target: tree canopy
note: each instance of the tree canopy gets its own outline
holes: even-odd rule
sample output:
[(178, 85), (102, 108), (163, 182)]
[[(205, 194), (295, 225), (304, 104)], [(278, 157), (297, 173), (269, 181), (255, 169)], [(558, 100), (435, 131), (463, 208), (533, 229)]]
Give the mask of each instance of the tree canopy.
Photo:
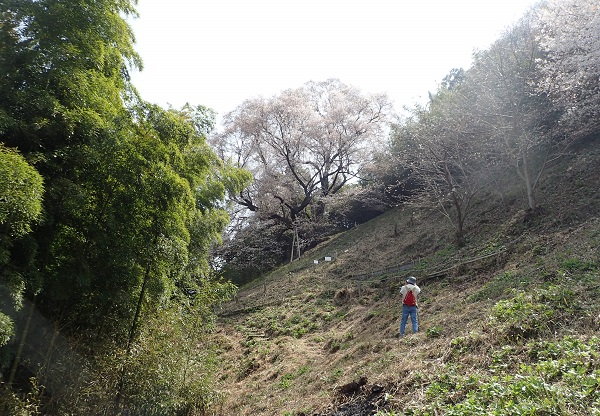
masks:
[(261, 98), (247, 100), (232, 112), (225, 116), (223, 133), (218, 136), (216, 142), (224, 156), (254, 173), (254, 187), (247, 188), (234, 199), (237, 203), (253, 211), (259, 211), (265, 216), (292, 224), (313, 201), (316, 196), (324, 197), (339, 192), (348, 181), (357, 178), (368, 159), (369, 150), (381, 142), (391, 105), (386, 95), (363, 96), (358, 89), (345, 85), (338, 80), (333, 79), (323, 82), (311, 82), (298, 89), (285, 91), (269, 99)]
[[(269, 232), (277, 236), (277, 244), (289, 245), (291, 239), (299, 249), (298, 227), (308, 226), (324, 219), (326, 198), (338, 193), (349, 183), (358, 181), (375, 147), (383, 141), (391, 109), (391, 103), (385, 94), (363, 95), (357, 88), (346, 85), (335, 78), (322, 82), (310, 82), (299, 88), (286, 90), (270, 98), (259, 97), (247, 100), (224, 117), (223, 131), (214, 137), (212, 141), (221, 157), (253, 173), (254, 182), (232, 198), (241, 209), (241, 227), (247, 227), (249, 222), (260, 222), (254, 229), (277, 227)], [(221, 256), (232, 260), (242, 253), (232, 241), (230, 253), (221, 252)], [(282, 252), (258, 245), (259, 250), (273, 254)], [(257, 257), (249, 254), (241, 257), (248, 259)], [(244, 248), (249, 249), (255, 245), (244, 244)], [(291, 238), (284, 236), (291, 229)], [(254, 235), (254, 241), (263, 240)], [(270, 258), (267, 263), (278, 262)]]
[[(83, 1), (79, 0), (9, 0), (0, 5), (0, 142), (0, 193), (1, 259), (3, 286), (10, 284), (12, 296), (24, 296), (65, 333), (79, 340), (80, 352), (91, 360), (124, 354), (123, 362), (111, 365), (106, 376), (122, 386), (127, 373), (118, 370), (134, 363), (134, 345), (153, 332), (147, 328), (163, 310), (180, 311), (175, 305), (188, 304), (193, 293), (195, 311), (210, 311), (210, 304), (222, 301), (231, 293), (231, 286), (215, 277), (210, 268), (209, 251), (229, 221), (224, 196), (239, 193), (251, 179), (249, 173), (221, 161), (206, 143), (206, 136), (214, 126), (214, 112), (206, 107), (186, 105), (182, 109), (164, 108), (145, 102), (130, 83), (129, 71), (141, 68), (141, 60), (134, 49), (134, 36), (125, 18), (136, 14), (134, 1), (120, 0)], [(26, 342), (27, 326), (18, 318), (14, 329), (2, 318), (1, 337), (3, 344), (10, 334)], [(132, 395), (150, 397), (152, 389), (126, 390), (113, 386), (109, 394), (118, 394), (117, 407), (131, 402)], [(9, 344), (11, 354), (2, 354), (1, 369), (11, 366), (9, 386), (21, 358), (21, 349)], [(178, 317), (183, 326), (198, 319), (188, 308)], [(2, 305), (3, 311), (19, 318), (19, 305), (14, 309)], [(8, 269), (19, 274), (15, 285), (9, 281)], [(174, 379), (187, 370), (182, 366), (172, 369)], [(46, 361), (47, 374), (59, 369)], [(169, 394), (178, 395), (179, 384)], [(45, 356), (52, 358), (51, 344)], [(51, 377), (48, 386), (59, 381)], [(57, 399), (57, 406), (69, 405)], [(198, 338), (188, 340), (195, 346)]]
[[(2, 276), (0, 283), (0, 297), (6, 302), (9, 298), (17, 306), (22, 304), (22, 293), (25, 283), (22, 273), (24, 267), (11, 254), (18, 239), (30, 232), (31, 228), (40, 217), (43, 191), (43, 179), (39, 174), (19, 153), (0, 144), (0, 272)], [(0, 347), (8, 342), (13, 335), (13, 321), (0, 310)]]
[(568, 125), (575, 134), (588, 134), (598, 128), (598, 113), (600, 106), (600, 86), (598, 82), (600, 75), (600, 16), (597, 2), (590, 0), (574, 0), (562, 1), (551, 0), (540, 6), (539, 39), (545, 54), (539, 61), (541, 77), (537, 86), (539, 91), (549, 96), (557, 106), (563, 110), (562, 124)]

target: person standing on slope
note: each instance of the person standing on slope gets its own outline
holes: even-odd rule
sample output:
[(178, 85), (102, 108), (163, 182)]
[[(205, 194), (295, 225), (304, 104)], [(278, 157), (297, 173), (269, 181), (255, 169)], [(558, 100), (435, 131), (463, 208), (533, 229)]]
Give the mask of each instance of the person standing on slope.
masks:
[(402, 316), (400, 326), (400, 337), (405, 336), (405, 329), (408, 318), (410, 316), (412, 324), (412, 333), (418, 333), (418, 316), (417, 312), (418, 308), (417, 297), (422, 290), (416, 285), (416, 278), (411, 276), (406, 280), (406, 284), (402, 286), (400, 292), (402, 296), (402, 301), (403, 305), (402, 310)]

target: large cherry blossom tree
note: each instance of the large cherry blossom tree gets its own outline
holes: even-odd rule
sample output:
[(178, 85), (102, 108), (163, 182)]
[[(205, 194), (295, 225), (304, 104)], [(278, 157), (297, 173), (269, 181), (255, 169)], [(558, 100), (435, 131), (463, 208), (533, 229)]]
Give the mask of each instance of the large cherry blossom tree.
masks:
[(337, 193), (348, 181), (358, 177), (373, 148), (385, 135), (387, 117), (392, 106), (386, 95), (364, 95), (356, 88), (346, 85), (335, 79), (322, 82), (310, 82), (297, 89), (287, 90), (270, 98), (256, 98), (248, 100), (224, 117), (224, 130), (215, 141), (222, 155), (252, 172), (255, 180), (253, 185), (247, 188), (234, 199), (237, 203), (251, 210), (289, 224), (293, 224), (318, 195), (323, 197)]
[(253, 183), (233, 198), (242, 213), (254, 213), (250, 215), (241, 214), (241, 227), (247, 226), (249, 221), (262, 221), (266, 224), (277, 224), (292, 232), (291, 240), (299, 254), (299, 228), (324, 218), (326, 198), (337, 193), (348, 183), (359, 178), (366, 164), (370, 161), (374, 148), (386, 137), (388, 117), (393, 109), (386, 94), (364, 94), (356, 88), (344, 84), (335, 78), (322, 82), (309, 82), (299, 88), (286, 90), (270, 98), (259, 97), (247, 100), (231, 112), (224, 116), (223, 132), (213, 138), (213, 144), (220, 156), (252, 172), (254, 179)]

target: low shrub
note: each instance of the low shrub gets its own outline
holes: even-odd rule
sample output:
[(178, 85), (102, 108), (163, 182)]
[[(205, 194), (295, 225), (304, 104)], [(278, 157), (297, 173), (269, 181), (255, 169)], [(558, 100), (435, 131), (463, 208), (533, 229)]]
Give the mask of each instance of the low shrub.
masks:
[(471, 302), (476, 302), (491, 299), (496, 300), (507, 296), (511, 289), (521, 289), (526, 287), (530, 282), (530, 278), (510, 272), (506, 272), (497, 276), (484, 285), (480, 290), (472, 295), (467, 299)]
[(572, 291), (562, 286), (550, 286), (546, 289), (537, 289), (531, 292), (517, 291), (515, 296), (510, 299), (498, 301), (492, 311), (492, 324), (494, 328), (510, 340), (517, 341), (547, 335), (551, 335), (558, 331), (562, 326), (568, 323), (574, 312), (580, 308)]
[[(490, 353), (495, 363), (489, 372), (461, 374), (457, 366), (449, 366), (430, 383), (426, 391), (429, 402), (424, 408), (419, 409), (420, 414), (428, 415), (443, 414), (447, 416), (475, 416), (484, 415), (503, 416), (526, 415), (600, 415), (600, 339), (595, 337), (585, 340), (569, 337), (565, 337), (557, 341), (534, 341), (527, 343), (523, 349), (505, 346)], [(511, 356), (514, 362), (521, 362), (516, 371), (497, 365), (503, 360)], [(405, 414), (412, 414), (412, 409), (406, 409)]]

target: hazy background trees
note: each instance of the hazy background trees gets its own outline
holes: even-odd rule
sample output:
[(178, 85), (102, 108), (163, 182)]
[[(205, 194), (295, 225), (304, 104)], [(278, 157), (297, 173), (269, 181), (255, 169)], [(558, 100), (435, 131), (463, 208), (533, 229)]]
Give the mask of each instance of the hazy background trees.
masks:
[(512, 166), (522, 180), (526, 192), (529, 209), (533, 210), (537, 208), (536, 189), (548, 159), (554, 156), (558, 151), (556, 138), (560, 136), (556, 128), (557, 113), (544, 94), (537, 94), (535, 89), (540, 77), (538, 64), (543, 55), (539, 39), (539, 21), (536, 12), (529, 12), (514, 25), (506, 30), (502, 36), (488, 50), (477, 53), (473, 67), (468, 72), (469, 81), (477, 86), (478, 96), (473, 95), (471, 103), (476, 103), (472, 110), (487, 126), (489, 133), (487, 138), (501, 153), (508, 164)]
[(597, 79), (598, 60), (594, 58), (600, 50), (598, 39), (598, 7), (586, 1), (546, 2), (535, 7), (509, 28), (487, 49), (474, 53), (474, 62), (471, 68), (451, 71), (426, 105), (415, 105), (392, 130), (390, 151), (395, 168), (387, 169), (405, 173), (398, 176), (399, 183), (406, 183), (410, 176), (420, 191), (415, 191), (420, 208), (438, 208), (452, 223), (457, 233), (457, 244), (465, 244), (463, 235), (470, 200), (482, 187), (500, 183), (508, 169), (515, 171), (520, 179), (528, 210), (535, 211), (539, 206), (538, 186), (544, 179), (545, 166), (565, 154), (573, 142), (599, 129), (593, 114), (597, 109), (597, 85), (590, 86), (591, 78)]
[(588, 134), (598, 129), (600, 101), (600, 85), (598, 81), (600, 74), (600, 13), (597, 2), (590, 0), (575, 0), (561, 1), (551, 0), (540, 6), (539, 42), (545, 53), (538, 63), (541, 77), (537, 87), (540, 93), (547, 94), (562, 112), (561, 125), (575, 134)]
[(455, 241), (458, 246), (462, 246), (466, 243), (464, 233), (465, 222), (468, 216), (472, 199), (486, 183), (482, 173), (494, 162), (489, 150), (476, 139), (482, 136), (483, 132), (471, 113), (466, 109), (468, 97), (462, 87), (462, 71), (456, 71), (448, 75), (427, 107), (415, 106), (410, 116), (395, 128), (392, 135), (392, 152), (399, 165), (408, 171), (416, 187), (408, 201), (419, 209), (434, 208), (443, 214), (451, 223), (455, 231)]

